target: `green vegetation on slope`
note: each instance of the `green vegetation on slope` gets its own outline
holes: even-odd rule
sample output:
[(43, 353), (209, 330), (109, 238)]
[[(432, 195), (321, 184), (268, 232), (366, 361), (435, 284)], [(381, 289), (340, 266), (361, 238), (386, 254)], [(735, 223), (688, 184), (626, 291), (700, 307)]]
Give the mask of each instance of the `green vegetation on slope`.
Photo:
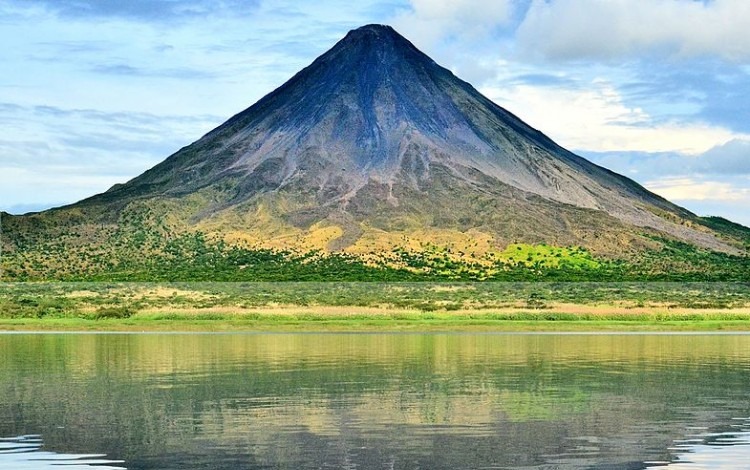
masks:
[(184, 234), (168, 240), (160, 246), (161, 239), (136, 232), (130, 240), (114, 242), (112, 251), (89, 249), (69, 250), (62, 246), (21, 251), (5, 256), (3, 280), (122, 281), (449, 281), (533, 281), (744, 281), (750, 278), (750, 262), (748, 258), (698, 249), (688, 244), (663, 239), (661, 250), (648, 251), (632, 261), (598, 259), (583, 248), (514, 244), (481, 263), (463, 262), (450, 249), (435, 247), (420, 252), (396, 249), (383, 258), (372, 258), (366, 261), (356, 255), (315, 251), (300, 253), (284, 250), (242, 248), (228, 245), (221, 241), (210, 241), (201, 233)]
[[(175, 232), (167, 220), (157, 217), (151, 208), (135, 205), (124, 211), (118, 223), (84, 224), (69, 212), (47, 214), (43, 217), (10, 218), (3, 242), (2, 281), (354, 281), (404, 282), (409, 281), (746, 281), (750, 279), (750, 257), (703, 250), (689, 244), (669, 239), (643, 235), (654, 246), (626, 259), (599, 258), (583, 247), (562, 247), (543, 244), (512, 243), (501, 251), (488, 252), (481, 256), (464, 252), (458, 248), (427, 243), (418, 248), (399, 246), (369, 255), (276, 249), (226, 243), (222, 239), (200, 232)], [(705, 223), (731, 231), (734, 237), (750, 236), (750, 230), (719, 218), (704, 218)]]
[(750, 250), (750, 228), (744, 226), (730, 221), (721, 217), (700, 217), (697, 222), (719, 233), (728, 235), (734, 238), (744, 241), (745, 250)]

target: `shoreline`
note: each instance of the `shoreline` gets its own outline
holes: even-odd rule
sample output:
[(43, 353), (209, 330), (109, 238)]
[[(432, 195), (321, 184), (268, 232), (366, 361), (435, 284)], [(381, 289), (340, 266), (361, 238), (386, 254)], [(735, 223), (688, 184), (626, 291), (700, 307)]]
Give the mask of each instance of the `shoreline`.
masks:
[(750, 332), (750, 309), (683, 309), (647, 308), (629, 309), (601, 306), (580, 306), (577, 313), (572, 305), (567, 305), (539, 310), (521, 309), (498, 309), (451, 311), (428, 311), (354, 307), (285, 307), (250, 309), (213, 308), (197, 309), (155, 309), (139, 312), (127, 318), (89, 318), (71, 315), (62, 317), (32, 318), (0, 318), (0, 332), (22, 331), (54, 332), (247, 332), (414, 332), (479, 332), (610, 332)]
[(315, 283), (293, 282), (285, 283), (0, 283), (0, 331), (104, 331), (369, 332), (509, 332), (750, 331), (750, 283), (448, 283), (419, 284), (345, 283)]

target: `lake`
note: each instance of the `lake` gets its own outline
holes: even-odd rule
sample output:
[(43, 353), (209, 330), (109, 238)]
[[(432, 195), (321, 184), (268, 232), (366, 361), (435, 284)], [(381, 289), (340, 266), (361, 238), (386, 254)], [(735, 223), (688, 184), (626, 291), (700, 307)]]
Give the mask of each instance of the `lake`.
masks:
[(733, 334), (588, 335), (584, 334), (0, 334), (0, 469), (350, 469), (749, 469), (750, 465), (750, 335)]

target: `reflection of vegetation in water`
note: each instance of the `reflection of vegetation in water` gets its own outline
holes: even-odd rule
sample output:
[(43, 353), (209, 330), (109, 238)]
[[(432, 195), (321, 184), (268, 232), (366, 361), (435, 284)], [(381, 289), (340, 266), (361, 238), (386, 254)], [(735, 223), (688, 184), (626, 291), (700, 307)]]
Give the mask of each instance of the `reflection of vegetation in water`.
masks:
[[(310, 447), (352, 449), (366, 445), (403, 450), (417, 455), (427, 449), (442, 457), (484, 440), (500, 455), (513, 455), (526, 445), (518, 440), (531, 434), (547, 440), (550, 447), (565, 446), (565, 435), (616, 435), (629, 427), (638, 428), (642, 419), (657, 419), (668, 423), (677, 409), (685, 409), (704, 397), (712, 403), (738, 401), (748, 380), (747, 371), (735, 365), (750, 360), (746, 336), (680, 337), (666, 336), (400, 335), (303, 335), (13, 335), (0, 337), (0, 414), (0, 431), (5, 435), (21, 435), (29, 425), (44, 433), (51, 446), (72, 446), (123, 458), (137, 466), (138, 462), (195, 447), (195, 438), (216, 451), (215, 459), (228, 446), (252, 453), (259, 462), (272, 463), (283, 446), (284, 458), (305, 462)], [(434, 447), (437, 434), (456, 440)], [(583, 428), (595, 424), (595, 431)]]
[(502, 408), (510, 421), (521, 422), (546, 420), (550, 421), (562, 419), (567, 416), (584, 411), (591, 398), (590, 394), (586, 393), (579, 389), (562, 390), (554, 389), (535, 391), (504, 391), (500, 397)]

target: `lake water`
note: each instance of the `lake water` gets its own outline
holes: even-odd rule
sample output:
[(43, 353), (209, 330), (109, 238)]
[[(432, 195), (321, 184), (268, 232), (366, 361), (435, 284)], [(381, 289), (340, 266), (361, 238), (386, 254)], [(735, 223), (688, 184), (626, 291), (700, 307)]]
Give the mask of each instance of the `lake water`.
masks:
[(0, 469), (219, 469), (648, 469), (750, 469), (750, 335), (277, 334), (0, 334)]

